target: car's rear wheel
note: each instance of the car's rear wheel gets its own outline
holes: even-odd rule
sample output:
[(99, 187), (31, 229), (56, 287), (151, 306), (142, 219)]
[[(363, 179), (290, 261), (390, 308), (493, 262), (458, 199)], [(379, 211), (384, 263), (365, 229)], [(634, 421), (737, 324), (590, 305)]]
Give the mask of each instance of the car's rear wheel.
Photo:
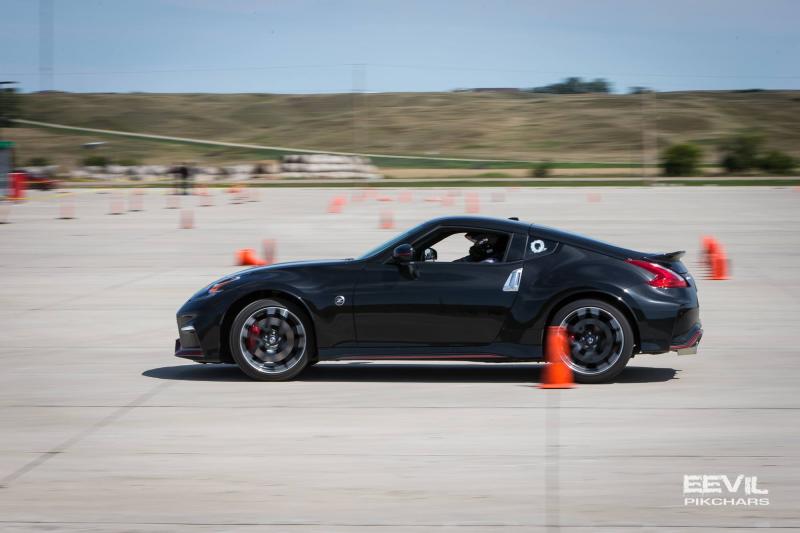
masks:
[(316, 351), (310, 320), (304, 311), (294, 304), (272, 299), (262, 299), (253, 302), (240, 311), (232, 323), (229, 341), (233, 358), (242, 371), (253, 379), (268, 381), (279, 381), (292, 379), (307, 366), (311, 355)]
[(634, 345), (633, 331), (628, 320), (618, 308), (602, 300), (584, 299), (567, 304), (554, 315), (551, 325), (565, 327), (570, 344), (570, 352), (565, 360), (566, 364), (572, 369), (576, 381), (583, 383), (597, 383), (606, 382), (614, 378), (622, 372), (631, 356)]

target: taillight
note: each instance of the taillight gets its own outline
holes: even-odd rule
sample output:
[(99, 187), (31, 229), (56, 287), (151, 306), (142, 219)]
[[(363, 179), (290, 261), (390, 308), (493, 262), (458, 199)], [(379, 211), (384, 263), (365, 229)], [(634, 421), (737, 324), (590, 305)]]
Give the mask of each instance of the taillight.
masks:
[(645, 270), (654, 275), (654, 277), (648, 281), (648, 284), (657, 288), (684, 288), (689, 286), (686, 280), (671, 270), (658, 264), (642, 260), (628, 259), (627, 262)]

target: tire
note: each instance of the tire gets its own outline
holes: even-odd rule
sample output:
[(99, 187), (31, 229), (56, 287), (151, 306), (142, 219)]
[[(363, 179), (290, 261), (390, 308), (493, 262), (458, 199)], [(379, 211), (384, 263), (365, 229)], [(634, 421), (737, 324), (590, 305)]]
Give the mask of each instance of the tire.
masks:
[(634, 346), (634, 335), (630, 324), (624, 314), (616, 307), (602, 300), (582, 299), (568, 304), (557, 311), (550, 325), (566, 327), (571, 347), (571, 352), (564, 362), (572, 369), (576, 383), (604, 383), (612, 380), (622, 372), (631, 357)]
[(244, 373), (255, 380), (268, 381), (283, 381), (292, 379), (304, 369), (316, 353), (312, 322), (303, 309), (292, 303), (276, 299), (260, 299), (249, 304), (238, 313), (231, 326), (229, 337), (230, 350), (235, 362)]

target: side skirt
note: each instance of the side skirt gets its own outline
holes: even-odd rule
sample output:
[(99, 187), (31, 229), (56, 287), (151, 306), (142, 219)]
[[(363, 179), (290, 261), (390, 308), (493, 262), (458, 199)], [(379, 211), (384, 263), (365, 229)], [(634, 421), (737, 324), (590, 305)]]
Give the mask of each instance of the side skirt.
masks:
[(542, 360), (542, 351), (541, 346), (525, 346), (514, 344), (499, 343), (483, 346), (448, 346), (444, 347), (428, 346), (363, 346), (355, 345), (346, 347), (324, 348), (319, 348), (319, 360), (433, 360), (462, 361), (507, 362), (524, 361), (537, 361)]

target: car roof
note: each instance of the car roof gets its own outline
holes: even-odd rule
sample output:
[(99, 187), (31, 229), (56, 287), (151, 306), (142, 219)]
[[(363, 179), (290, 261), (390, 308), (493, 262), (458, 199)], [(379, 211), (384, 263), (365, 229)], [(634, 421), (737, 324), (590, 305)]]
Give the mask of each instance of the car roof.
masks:
[(646, 254), (597, 239), (576, 233), (566, 231), (555, 228), (534, 224), (530, 226), (532, 234), (539, 238), (550, 239), (570, 245), (598, 252), (603, 254), (622, 259), (629, 258), (637, 258)]
[(481, 216), (465, 216), (447, 216), (435, 218), (428, 221), (425, 226), (430, 229), (440, 226), (460, 226), (475, 227), (489, 230), (509, 232), (521, 232), (533, 234), (540, 238), (549, 239), (619, 258), (635, 258), (648, 254), (612, 244), (598, 239), (550, 227), (518, 220)]
[(489, 230), (504, 231), (528, 232), (532, 224), (526, 222), (517, 220), (480, 216), (445, 216), (429, 220), (426, 225), (430, 227), (441, 226), (460, 226), (477, 227)]

